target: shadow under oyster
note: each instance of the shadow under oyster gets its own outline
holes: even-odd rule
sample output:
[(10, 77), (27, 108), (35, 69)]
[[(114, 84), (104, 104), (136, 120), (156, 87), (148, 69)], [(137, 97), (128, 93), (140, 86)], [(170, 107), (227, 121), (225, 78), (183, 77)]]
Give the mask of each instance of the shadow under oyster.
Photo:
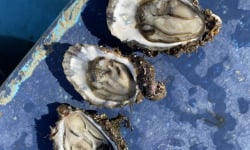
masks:
[(60, 120), (56, 123), (56, 127), (51, 128), (51, 140), (53, 140), (54, 146), (54, 150), (114, 150), (128, 150), (127, 146), (124, 140), (121, 136), (120, 129), (120, 125), (123, 121), (128, 127), (129, 124), (128, 119), (122, 115), (118, 115), (117, 117), (110, 119), (104, 114), (96, 114), (95, 112), (91, 111), (73, 108), (73, 107), (67, 104), (62, 104), (57, 108), (57, 112), (59, 116)]
[(81, 95), (85, 100), (96, 106), (112, 108), (116, 107), (120, 107), (127, 104), (131, 104), (139, 102), (142, 100), (143, 96), (152, 100), (158, 100), (163, 99), (166, 95), (166, 89), (164, 84), (160, 82), (155, 82), (155, 71), (152, 65), (145, 60), (141, 57), (133, 55), (126, 57), (121, 55), (118, 49), (109, 49), (92, 45), (83, 44), (83, 45), (78, 44), (70, 47), (65, 53), (63, 63), (62, 63), (66, 77), (74, 87)]
[(130, 47), (136, 47), (142, 49), (146, 54), (151, 55), (160, 52), (165, 52), (172, 55), (177, 55), (183, 52), (190, 52), (197, 49), (201, 45), (214, 38), (214, 36), (218, 34), (221, 27), (222, 22), (220, 18), (209, 10), (201, 10), (198, 4), (198, 0), (110, 0), (107, 9), (107, 23), (111, 34), (115, 36), (123, 42), (127, 43)]

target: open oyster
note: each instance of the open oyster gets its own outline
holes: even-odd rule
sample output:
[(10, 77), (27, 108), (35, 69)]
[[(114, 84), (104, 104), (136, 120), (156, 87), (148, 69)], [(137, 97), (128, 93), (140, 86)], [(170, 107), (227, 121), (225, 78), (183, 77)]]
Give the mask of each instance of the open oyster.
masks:
[(67, 78), (84, 99), (94, 105), (98, 106), (102, 106), (110, 108), (116, 107), (120, 107), (127, 104), (132, 104), (140, 101), (144, 96), (152, 100), (156, 100), (164, 98), (166, 95), (166, 90), (164, 84), (160, 82), (155, 82), (155, 71), (152, 65), (142, 58), (143, 57), (133, 56), (125, 57), (121, 55), (117, 49), (107, 49), (107, 48), (90, 45), (82, 45), (78, 44), (70, 47), (67, 51), (64, 56), (63, 65), (64, 71)]
[(61, 119), (56, 123), (56, 127), (51, 128), (51, 138), (54, 143), (54, 150), (126, 150), (128, 149), (126, 144), (120, 133), (120, 125), (123, 121), (127, 125), (129, 125), (128, 120), (126, 117), (119, 115), (116, 118), (110, 119), (104, 114), (99, 115), (93, 112), (77, 109), (74, 108), (66, 104), (61, 104), (57, 109), (58, 114)]
[(140, 48), (150, 55), (150, 53), (165, 52), (173, 55), (177, 55), (181, 52), (190, 52), (196, 49), (201, 45), (210, 40), (219, 32), (222, 23), (221, 19), (209, 10), (201, 10), (198, 5), (198, 0), (109, 0), (107, 11), (107, 23), (111, 33), (123, 42), (125, 42), (132, 46)]

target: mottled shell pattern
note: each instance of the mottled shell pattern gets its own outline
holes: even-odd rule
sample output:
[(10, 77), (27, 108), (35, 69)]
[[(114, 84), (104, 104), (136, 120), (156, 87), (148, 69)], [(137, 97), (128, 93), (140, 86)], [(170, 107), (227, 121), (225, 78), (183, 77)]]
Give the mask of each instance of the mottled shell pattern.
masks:
[(69, 48), (64, 55), (63, 66), (66, 77), (82, 97), (91, 104), (96, 106), (105, 107), (109, 108), (120, 107), (127, 104), (131, 104), (142, 101), (143, 96), (153, 100), (158, 100), (164, 98), (166, 95), (166, 89), (164, 84), (160, 82), (155, 82), (155, 71), (152, 65), (145, 60), (141, 57), (133, 55), (126, 57), (121, 55), (117, 49), (109, 49), (92, 45), (83, 44), (83, 45), (78, 44)]
[(147, 54), (161, 52), (165, 52), (172, 55), (177, 55), (182, 52), (190, 52), (197, 49), (201, 45), (214, 38), (218, 33), (221, 27), (222, 22), (220, 18), (209, 10), (201, 10), (197, 0), (110, 0), (107, 9), (107, 22), (110, 32), (123, 42), (134, 48), (140, 48)]
[(121, 123), (125, 123), (125, 125), (129, 125), (128, 120), (126, 117), (119, 115), (115, 118), (110, 119), (104, 114), (96, 114), (95, 112), (78, 109), (66, 104), (62, 104), (57, 108), (57, 112), (59, 116), (60, 120), (56, 123), (56, 127), (51, 128), (51, 140), (53, 140), (54, 145), (54, 150), (126, 150), (128, 149), (126, 144), (120, 133), (120, 127)]

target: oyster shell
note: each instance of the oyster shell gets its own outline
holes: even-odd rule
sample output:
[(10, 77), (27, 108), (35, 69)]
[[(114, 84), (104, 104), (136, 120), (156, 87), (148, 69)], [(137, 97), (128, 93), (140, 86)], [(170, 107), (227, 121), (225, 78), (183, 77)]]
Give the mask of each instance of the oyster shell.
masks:
[(214, 14), (209, 10), (201, 10), (197, 0), (110, 0), (107, 9), (107, 23), (112, 35), (116, 36), (117, 38), (131, 46), (140, 48), (150, 55), (150, 53), (165, 52), (173, 55), (177, 55), (181, 52), (190, 52), (196, 49), (201, 45), (214, 38), (218, 33), (221, 27), (222, 22), (220, 18)]
[(127, 123), (124, 125), (129, 125), (127, 118), (119, 114), (116, 118), (110, 119), (104, 114), (97, 114), (92, 111), (87, 111), (74, 108), (67, 104), (62, 104), (57, 108), (57, 112), (59, 116), (60, 120), (56, 123), (56, 127), (51, 128), (51, 139), (54, 143), (54, 150), (97, 150), (101, 149), (114, 150), (126, 150), (128, 149), (126, 144), (120, 133), (120, 125), (122, 122)]
[(78, 44), (70, 47), (67, 51), (64, 56), (63, 65), (64, 71), (67, 78), (84, 99), (94, 105), (98, 106), (102, 106), (110, 108), (116, 107), (120, 107), (127, 104), (132, 104), (140, 101), (144, 96), (150, 99), (154, 100), (163, 99), (166, 95), (166, 89), (163, 83), (159, 82), (155, 82), (155, 71), (152, 65), (142, 58), (143, 57), (133, 56), (125, 57), (121, 55), (117, 49), (109, 49), (102, 47), (84, 44), (84, 45)]

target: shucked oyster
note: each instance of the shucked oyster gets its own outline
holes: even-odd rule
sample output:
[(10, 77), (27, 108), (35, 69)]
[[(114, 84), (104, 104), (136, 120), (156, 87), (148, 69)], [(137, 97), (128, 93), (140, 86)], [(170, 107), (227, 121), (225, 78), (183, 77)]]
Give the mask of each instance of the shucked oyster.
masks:
[(141, 57), (135, 56), (124, 57), (117, 51), (101, 47), (89, 45), (83, 45), (77, 44), (77, 45), (70, 47), (67, 51), (64, 56), (63, 65), (64, 71), (67, 78), (84, 99), (94, 105), (98, 106), (102, 106), (110, 108), (116, 107), (120, 107), (127, 104), (132, 104), (141, 101), (142, 97), (144, 96), (152, 100), (158, 100), (164, 98), (166, 94), (166, 90), (164, 84), (160, 82), (155, 82), (155, 71), (152, 65), (150, 64)]
[(126, 150), (128, 149), (126, 144), (120, 133), (120, 124), (123, 122), (129, 125), (126, 117), (119, 115), (116, 118), (110, 119), (104, 114), (99, 115), (93, 112), (77, 109), (65, 104), (61, 104), (57, 109), (58, 114), (61, 119), (56, 123), (56, 127), (51, 128), (51, 138), (54, 143), (54, 149), (57, 150)]
[(222, 23), (220, 18), (214, 14), (209, 10), (202, 11), (198, 5), (198, 0), (109, 0), (107, 11), (107, 23), (111, 33), (122, 41), (127, 43), (131, 46), (135, 46), (144, 50), (149, 54), (163, 51), (169, 54), (177, 55), (181, 52), (190, 52), (196, 49), (201, 45), (210, 40), (219, 32)]

